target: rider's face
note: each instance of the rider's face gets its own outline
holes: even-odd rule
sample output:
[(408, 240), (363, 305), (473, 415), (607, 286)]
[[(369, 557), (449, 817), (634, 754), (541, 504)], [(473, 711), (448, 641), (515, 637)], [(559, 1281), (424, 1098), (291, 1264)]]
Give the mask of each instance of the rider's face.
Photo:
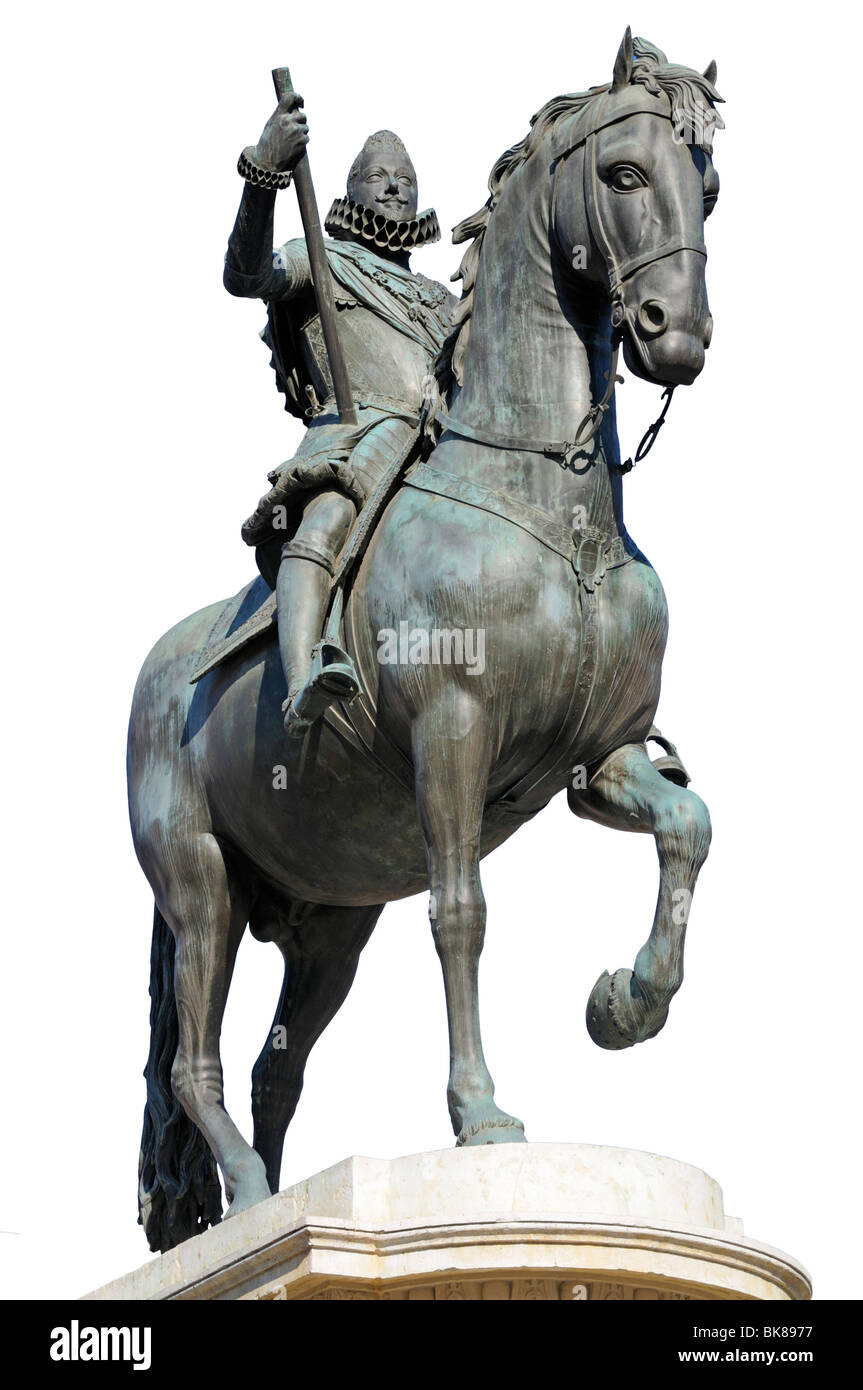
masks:
[(353, 200), (391, 219), (406, 220), (413, 218), (417, 211), (417, 186), (415, 173), (406, 155), (401, 151), (378, 148), (371, 151), (364, 156), (359, 170), (351, 185), (350, 194)]

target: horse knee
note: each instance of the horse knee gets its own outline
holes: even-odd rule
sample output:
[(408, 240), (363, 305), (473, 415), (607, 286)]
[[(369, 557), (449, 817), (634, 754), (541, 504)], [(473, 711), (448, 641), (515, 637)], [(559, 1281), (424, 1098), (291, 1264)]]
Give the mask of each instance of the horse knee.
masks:
[(706, 805), (695, 793), (682, 789), (675, 789), (655, 813), (653, 830), (660, 851), (666, 858), (680, 853), (700, 865), (706, 858), (712, 835), (711, 821)]
[(430, 918), (434, 943), (439, 955), (449, 954), (453, 951), (464, 953), (471, 959), (478, 958), (482, 949), (485, 931), (485, 902), (481, 890), (467, 895), (462, 895), (457, 898), (433, 898), (430, 908)]

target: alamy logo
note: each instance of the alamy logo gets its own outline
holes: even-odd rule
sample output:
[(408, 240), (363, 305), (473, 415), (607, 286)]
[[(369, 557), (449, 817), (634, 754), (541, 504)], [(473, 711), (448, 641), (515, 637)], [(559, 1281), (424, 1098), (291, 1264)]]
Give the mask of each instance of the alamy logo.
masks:
[(482, 674), (485, 668), (485, 629), (460, 628), (446, 629), (410, 628), (408, 621), (401, 621), (398, 629), (381, 629), (377, 634), (378, 648), (377, 657), (379, 664), (422, 665), (465, 665), (469, 676)]
[(132, 1361), (134, 1370), (148, 1370), (151, 1365), (151, 1328), (145, 1328), (80, 1326), (79, 1321), (73, 1319), (70, 1327), (55, 1327), (51, 1333), (50, 1358), (56, 1361)]
[(672, 138), (675, 143), (683, 143), (697, 146), (704, 150), (710, 150), (712, 139), (712, 133), (718, 122), (718, 117), (715, 112), (699, 104), (693, 108), (685, 106), (675, 106), (672, 111)]

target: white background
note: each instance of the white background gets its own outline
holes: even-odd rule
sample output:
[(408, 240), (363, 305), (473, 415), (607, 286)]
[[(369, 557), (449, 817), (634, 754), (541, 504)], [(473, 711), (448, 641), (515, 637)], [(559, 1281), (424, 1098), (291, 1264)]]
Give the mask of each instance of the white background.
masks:
[[(677, 743), (713, 816), (715, 841), (694, 900), (683, 989), (659, 1038), (624, 1054), (603, 1053), (589, 1041), (582, 1016), (599, 971), (631, 964), (651, 922), (658, 873), (651, 839), (612, 833), (571, 818), (561, 797), (484, 865), (490, 919), (480, 979), (485, 1040), (499, 1101), (525, 1120), (529, 1139), (634, 1146), (698, 1164), (715, 1177), (751, 1236), (789, 1250), (813, 1271), (817, 1297), (859, 1298), (859, 842), (857, 565), (860, 377), (849, 357), (860, 329), (855, 110), (859, 44), (837, 5), (442, 3), (391, 7), (351, 5), (152, 3), (21, 6), (6, 22), (3, 299), (6, 448), (3, 766), (6, 864), (2, 1063), (4, 1128), (0, 1221), (6, 1297), (73, 1295), (126, 1272), (148, 1257), (134, 1214), (147, 1033), (151, 894), (132, 853), (125, 802), (124, 741), (133, 681), (150, 645), (180, 617), (239, 588), (253, 573), (238, 527), (265, 487), (265, 472), (294, 451), (299, 428), (282, 410), (261, 343), (262, 305), (230, 299), (221, 286), (222, 259), (241, 191), (235, 158), (257, 136), (273, 105), (270, 68), (288, 62), (309, 111), (311, 165), (322, 206), (343, 190), (347, 168), (368, 131), (391, 125), (405, 138), (420, 175), (420, 206), (434, 205), (446, 229), (482, 204), (489, 168), (548, 97), (606, 81), (626, 22), (690, 66), (717, 57), (727, 130), (715, 142), (723, 193), (707, 231), (714, 340), (702, 378), (677, 394), (659, 445), (626, 484), (626, 522), (666, 584), (672, 620), (658, 723)], [(447, 1051), (443, 991), (422, 897), (386, 909), (347, 1003), (313, 1054), (285, 1153), (284, 1186), (354, 1153), (392, 1156), (451, 1145), (445, 1098)], [(270, 1025), (281, 974), (277, 949), (245, 941), (223, 1031), (228, 1106), (249, 1134), (249, 1072)], [(628, 378), (618, 397), (622, 447), (629, 453), (659, 405), (659, 391)], [(414, 267), (445, 281), (460, 257), (447, 240), (414, 256)], [(300, 232), (293, 191), (280, 197), (280, 236)]]

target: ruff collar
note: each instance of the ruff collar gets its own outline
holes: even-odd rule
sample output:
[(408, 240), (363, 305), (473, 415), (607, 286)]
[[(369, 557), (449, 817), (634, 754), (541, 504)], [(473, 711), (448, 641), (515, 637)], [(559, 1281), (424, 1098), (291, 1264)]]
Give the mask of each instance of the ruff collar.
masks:
[(440, 230), (436, 214), (433, 209), (428, 209), (413, 219), (397, 220), (374, 213), (368, 208), (345, 196), (333, 201), (324, 223), (325, 231), (331, 235), (348, 232), (375, 246), (393, 251), (409, 251), (420, 246), (432, 243), (440, 239)]

